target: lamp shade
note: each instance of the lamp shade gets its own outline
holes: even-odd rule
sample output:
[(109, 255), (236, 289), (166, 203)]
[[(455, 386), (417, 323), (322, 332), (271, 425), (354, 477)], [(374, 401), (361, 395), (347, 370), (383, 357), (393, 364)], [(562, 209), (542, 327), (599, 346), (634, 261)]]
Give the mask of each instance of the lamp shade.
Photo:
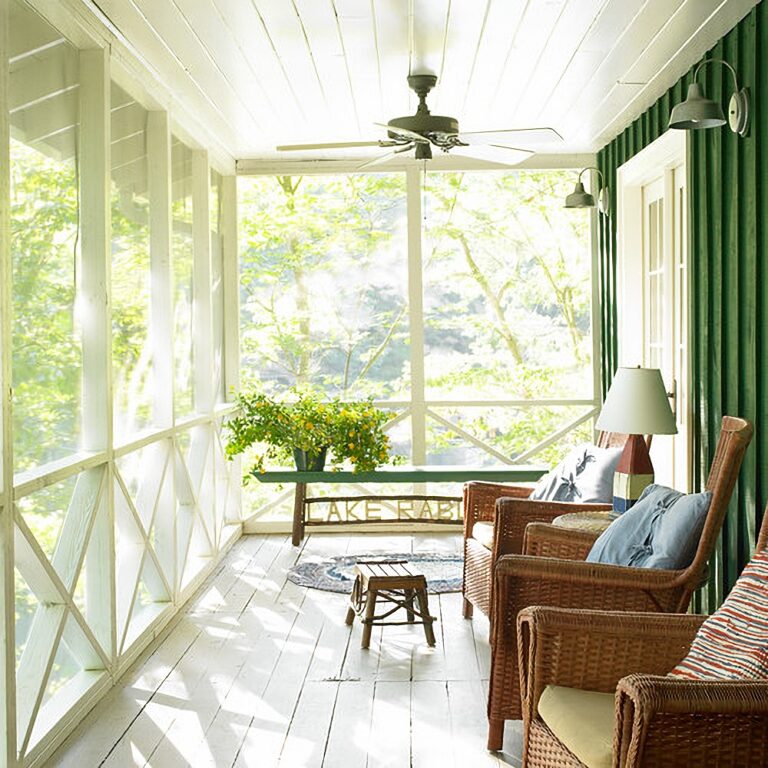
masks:
[(583, 183), (579, 181), (575, 184), (574, 191), (566, 197), (564, 208), (588, 208), (595, 207), (595, 201), (593, 195), (585, 191)]
[(659, 369), (639, 368), (620, 368), (614, 378), (596, 424), (597, 429), (631, 435), (664, 434), (677, 434), (677, 429), (675, 419), (670, 407), (666, 391)]
[(723, 125), (726, 121), (720, 105), (704, 96), (699, 83), (695, 82), (689, 86), (686, 99), (674, 107), (670, 115), (668, 127), (674, 129), (696, 129), (716, 127)]

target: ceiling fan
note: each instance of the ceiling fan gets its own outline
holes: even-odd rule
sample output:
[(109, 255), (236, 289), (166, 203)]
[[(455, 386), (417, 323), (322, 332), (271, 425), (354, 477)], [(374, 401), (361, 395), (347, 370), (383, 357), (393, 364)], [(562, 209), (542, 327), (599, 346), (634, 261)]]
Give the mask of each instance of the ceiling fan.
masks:
[(552, 128), (526, 128), (473, 132), (460, 132), (458, 120), (453, 117), (431, 114), (426, 103), (427, 96), (437, 83), (437, 76), (430, 74), (408, 75), (408, 85), (420, 99), (415, 115), (392, 118), (387, 124), (376, 123), (376, 125), (387, 130), (387, 139), (372, 141), (342, 142), (318, 144), (298, 144), (277, 146), (276, 151), (293, 151), (324, 150), (376, 146), (391, 149), (387, 153), (360, 166), (364, 168), (386, 162), (394, 156), (415, 150), (414, 158), (418, 160), (432, 159), (433, 147), (443, 152), (471, 157), (508, 165), (516, 165), (534, 152), (530, 149), (522, 148), (518, 144), (540, 144), (562, 141), (560, 134)]

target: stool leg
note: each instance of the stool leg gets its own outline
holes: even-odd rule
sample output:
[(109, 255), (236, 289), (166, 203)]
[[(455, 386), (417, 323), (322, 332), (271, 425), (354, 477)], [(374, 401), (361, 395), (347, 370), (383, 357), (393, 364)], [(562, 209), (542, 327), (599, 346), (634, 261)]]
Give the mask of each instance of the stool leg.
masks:
[(365, 610), (365, 616), (363, 620), (363, 631), (361, 643), (361, 648), (365, 649), (369, 648), (372, 629), (372, 622), (375, 611), (377, 591), (372, 589), (368, 589)]
[(433, 629), (433, 618), (429, 613), (427, 590), (421, 589), (416, 590), (420, 610), (424, 623), (424, 630), (427, 641), (430, 646), (434, 646), (436, 642)]
[(463, 601), (463, 617), (466, 619), (472, 619), (473, 615), (473, 605), (470, 601), (465, 598)]
[(414, 612), (413, 610), (414, 606), (415, 590), (411, 589), (404, 590), (405, 596), (405, 601), (408, 607), (407, 609), (407, 621), (410, 623), (414, 623), (415, 619)]
[(347, 612), (345, 622), (350, 627), (353, 623), (355, 614), (359, 611), (362, 599), (362, 592), (363, 588), (360, 575), (358, 574), (355, 579), (350, 595), (349, 606)]

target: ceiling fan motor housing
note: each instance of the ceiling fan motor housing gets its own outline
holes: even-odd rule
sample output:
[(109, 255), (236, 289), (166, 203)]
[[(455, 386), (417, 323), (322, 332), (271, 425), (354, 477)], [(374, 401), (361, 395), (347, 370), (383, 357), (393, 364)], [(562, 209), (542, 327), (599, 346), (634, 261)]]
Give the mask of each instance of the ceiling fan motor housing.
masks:
[[(394, 129), (400, 128), (426, 136), (433, 134), (455, 135), (459, 133), (459, 123), (454, 117), (432, 115), (428, 113), (417, 115), (399, 117), (393, 119), (388, 122), (388, 126)], [(397, 134), (390, 131), (388, 136), (393, 139), (397, 138)]]

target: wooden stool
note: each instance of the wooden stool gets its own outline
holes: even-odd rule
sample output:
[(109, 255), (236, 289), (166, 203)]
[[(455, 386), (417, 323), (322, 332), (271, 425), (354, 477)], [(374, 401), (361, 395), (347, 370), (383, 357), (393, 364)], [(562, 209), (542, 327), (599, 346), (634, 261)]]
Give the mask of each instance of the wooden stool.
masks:
[[(432, 624), (434, 617), (430, 616), (428, 606), (427, 585), (425, 576), (409, 568), (405, 561), (388, 561), (366, 561), (357, 563), (355, 567), (356, 576), (346, 617), (346, 625), (352, 625), (355, 614), (360, 615), (363, 625), (361, 648), (368, 649), (373, 625), (398, 625), (418, 623), (423, 625), (428, 645), (435, 646), (435, 639)], [(383, 621), (388, 617), (401, 608), (406, 609), (407, 621)], [(377, 600), (395, 606), (380, 615), (375, 615)], [(418, 600), (418, 609), (413, 603)]]

